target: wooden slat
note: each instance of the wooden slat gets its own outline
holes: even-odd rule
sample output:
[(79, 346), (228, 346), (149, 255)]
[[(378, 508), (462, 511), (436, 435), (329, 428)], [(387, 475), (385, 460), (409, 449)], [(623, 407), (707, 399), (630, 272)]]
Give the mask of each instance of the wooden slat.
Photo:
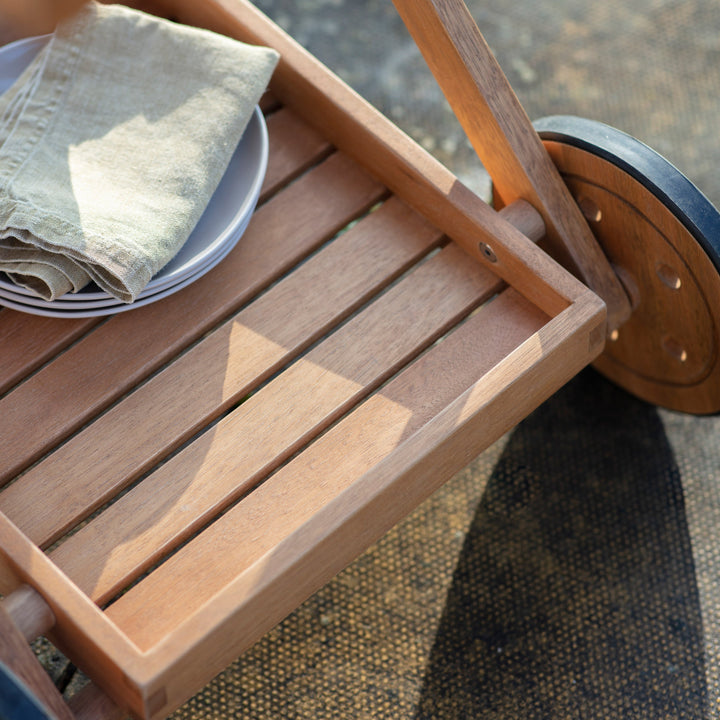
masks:
[(507, 290), (450, 335), (264, 483), (158, 569), (117, 600), (106, 612), (142, 649), (148, 649), (187, 618), (231, 580), (245, 571), (281, 540), (297, 530), (305, 521), (444, 408), (504, 357), (549, 320), (512, 290)]
[(163, 709), (169, 712), (189, 696), (189, 688), (201, 685), (270, 628), (274, 622), (295, 607), (355, 557), (359, 543), (366, 547), (469, 462), (476, 454), (517, 423), (600, 352), (604, 346), (605, 305), (590, 291), (564, 312), (555, 317), (380, 461), (248, 569), (227, 585), (144, 655), (147, 673), (154, 671), (147, 692), (162, 692), (167, 701)]
[[(357, 224), (176, 361), (59, 448), (0, 493), (0, 510), (41, 547), (50, 543), (192, 435), (196, 430), (227, 409), (369, 298), (439, 242), (441, 235), (400, 201), (395, 198)], [(37, 504), (37, 493), (56, 498), (53, 503)]]
[(61, 320), (31, 315), (4, 308), (0, 312), (0, 395), (57, 354), (99, 322), (97, 318)]
[(50, 557), (97, 602), (104, 603), (152, 563), (284, 461), (436, 339), (485, 298), (498, 290), (498, 280), (470, 262), (461, 250), (453, 244), (423, 264), (358, 315), (267, 385), (233, 412), (53, 551)]
[(330, 145), (321, 135), (312, 129), (288, 109), (282, 109), (267, 118), (268, 133), (272, 144), (272, 151), (269, 157), (267, 170), (260, 196), (261, 203), (330, 152)]
[(334, 154), (262, 206), (255, 214), (242, 240), (223, 262), (207, 275), (178, 293), (161, 301), (115, 316), (0, 400), (0, 483), (8, 480), (168, 360), (176, 353), (233, 311), (378, 200), (385, 191), (344, 155)]
[[(60, 319), (35, 316), (3, 308), (0, 315), (0, 395), (100, 322), (100, 318)], [(261, 203), (328, 153), (331, 147), (322, 137), (288, 109), (282, 109), (267, 118), (269, 139), (271, 150), (260, 199)], [(267, 108), (277, 105), (277, 101), (267, 93), (264, 102)]]

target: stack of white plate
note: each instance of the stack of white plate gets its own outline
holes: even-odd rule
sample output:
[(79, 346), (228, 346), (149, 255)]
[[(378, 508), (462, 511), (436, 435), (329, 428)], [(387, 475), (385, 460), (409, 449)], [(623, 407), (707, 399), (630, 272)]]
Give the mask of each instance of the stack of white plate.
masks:
[[(247, 227), (259, 196), (267, 165), (268, 151), (267, 129), (261, 111), (257, 107), (221, 181), (196, 227), (176, 256), (158, 273), (154, 276), (134, 303), (123, 303), (92, 284), (77, 293), (69, 293), (53, 301), (43, 300), (30, 291), (15, 284), (4, 274), (0, 272), (0, 304), (17, 310), (44, 316), (78, 318), (113, 314), (142, 306), (168, 296), (195, 281), (219, 263), (236, 244)], [(6, 91), (48, 40), (47, 36), (16, 41), (0, 48), (0, 93)]]

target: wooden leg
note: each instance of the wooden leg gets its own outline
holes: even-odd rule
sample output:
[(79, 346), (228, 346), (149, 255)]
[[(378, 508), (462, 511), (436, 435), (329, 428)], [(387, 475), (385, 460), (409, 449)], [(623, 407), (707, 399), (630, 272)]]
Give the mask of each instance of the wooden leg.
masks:
[(604, 300), (608, 309), (609, 335), (629, 318), (631, 310), (627, 295), (544, 148), (525, 112), (462, 0), (394, 0), (394, 4), (422, 53), (452, 108), (493, 181), (494, 189), (504, 206), (523, 198), (541, 214), (546, 226), (546, 242), (549, 252)]
[[(46, 718), (50, 720), (120, 720), (126, 715), (95, 686), (91, 684), (79, 692), (68, 705), (33, 653), (28, 643), (51, 629), (55, 622), (52, 611), (39, 594), (29, 586), (21, 586), (0, 603), (0, 662), (2, 673), (1, 682), (12, 688), (12, 693), (15, 697), (12, 704), (18, 714), (10, 716), (10, 720), (24, 720), (32, 712), (32, 718)], [(6, 712), (13, 712), (11, 707)]]

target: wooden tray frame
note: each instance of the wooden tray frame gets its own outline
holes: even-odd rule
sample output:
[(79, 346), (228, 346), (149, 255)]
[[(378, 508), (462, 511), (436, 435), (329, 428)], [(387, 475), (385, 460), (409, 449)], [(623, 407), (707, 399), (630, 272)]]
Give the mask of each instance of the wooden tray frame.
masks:
[[(607, 328), (605, 304), (596, 294), (560, 266), (526, 236), (538, 234), (537, 217), (520, 202), (498, 213), (464, 187), (456, 178), (245, 0), (186, 1), (156, 4), (155, 8), (185, 23), (209, 28), (247, 42), (275, 47), (283, 57), (270, 86), (274, 101), (291, 110), (338, 150), (351, 158), (398, 198), (406, 203), (466, 253), (467, 261), (488, 269), (547, 317), (546, 323), (480, 376), (434, 416), (307, 520), (150, 648), (140, 648), (21, 530), (0, 512), (0, 591), (8, 595), (24, 584), (33, 587), (51, 608), (55, 621), (48, 635), (119, 706), (139, 718), (164, 718), (442, 484), (599, 355), (604, 346)], [(38, 365), (49, 360), (38, 346)]]

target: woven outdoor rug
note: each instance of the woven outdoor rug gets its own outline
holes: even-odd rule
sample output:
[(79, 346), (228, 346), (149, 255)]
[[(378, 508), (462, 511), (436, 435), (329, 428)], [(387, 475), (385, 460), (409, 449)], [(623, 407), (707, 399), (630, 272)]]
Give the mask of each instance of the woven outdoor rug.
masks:
[(717, 708), (717, 607), (720, 488), (720, 418), (697, 420), (662, 411), (632, 398), (589, 369), (566, 386), (273, 631), (172, 717), (177, 718), (308, 718), (323, 719), (372, 718), (454, 719), (459, 718), (678, 718), (708, 718)]

